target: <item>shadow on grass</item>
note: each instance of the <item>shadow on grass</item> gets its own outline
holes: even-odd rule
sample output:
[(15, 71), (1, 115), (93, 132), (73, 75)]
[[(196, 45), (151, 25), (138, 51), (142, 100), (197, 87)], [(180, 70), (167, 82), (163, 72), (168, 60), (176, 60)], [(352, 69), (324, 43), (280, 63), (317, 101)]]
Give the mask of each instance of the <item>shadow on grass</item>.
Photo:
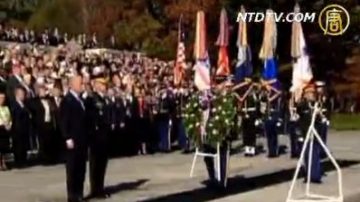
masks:
[[(265, 187), (274, 185), (289, 181), (291, 180), (295, 171), (295, 167), (290, 169), (287, 169), (278, 171), (271, 173), (253, 177), (247, 178), (241, 175), (233, 177), (228, 179), (228, 186), (226, 190), (221, 191), (217, 191), (211, 190), (205, 187), (173, 194), (168, 195), (150, 199), (144, 200), (141, 202), (161, 202), (166, 201), (177, 202), (192, 201), (201, 202), (219, 199), (225, 197), (238, 194), (249, 191), (260, 189)], [(356, 161), (338, 160), (340, 167), (344, 168), (349, 167), (353, 165), (360, 164), (360, 161)], [(325, 161), (322, 165), (326, 173), (335, 169), (330, 161)]]

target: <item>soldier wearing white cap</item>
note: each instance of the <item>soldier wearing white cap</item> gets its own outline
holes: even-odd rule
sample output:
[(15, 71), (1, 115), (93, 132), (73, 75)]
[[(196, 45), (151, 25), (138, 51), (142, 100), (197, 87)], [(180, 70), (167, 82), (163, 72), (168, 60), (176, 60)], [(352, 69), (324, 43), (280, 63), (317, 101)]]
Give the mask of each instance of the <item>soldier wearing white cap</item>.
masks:
[[(324, 143), (326, 144), (327, 140), (328, 126), (329, 128), (330, 122), (330, 111), (331, 109), (329, 100), (326, 94), (325, 86), (325, 82), (321, 81), (317, 81), (316, 83), (315, 81), (317, 96), (318, 102), (319, 102), (321, 110), (320, 114), (321, 116), (321, 120), (319, 125), (318, 123), (318, 128), (319, 134), (321, 137)], [(323, 157), (325, 156), (325, 153), (323, 149), (322, 149), (320, 154), (322, 158)]]
[(110, 101), (106, 95), (107, 89), (107, 80), (103, 72), (100, 67), (94, 67), (92, 74), (93, 88), (93, 92), (91, 96), (87, 97), (86, 102), (86, 106), (87, 116), (89, 121), (90, 133), (90, 159), (89, 157), (90, 165), (90, 187), (91, 191), (90, 196), (92, 198), (109, 198), (110, 196), (104, 189), (104, 183), (106, 170), (108, 159), (108, 142), (109, 136), (111, 129), (111, 123), (112, 113), (111, 108)]

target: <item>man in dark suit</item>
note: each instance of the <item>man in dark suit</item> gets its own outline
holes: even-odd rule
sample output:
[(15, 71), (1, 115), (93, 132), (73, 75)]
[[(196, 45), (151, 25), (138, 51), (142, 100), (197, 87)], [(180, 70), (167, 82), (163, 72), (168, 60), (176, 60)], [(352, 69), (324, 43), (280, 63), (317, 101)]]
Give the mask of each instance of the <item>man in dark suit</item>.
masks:
[(20, 168), (26, 165), (27, 155), (27, 151), (29, 148), (29, 142), (30, 120), (30, 114), (24, 103), (25, 99), (25, 90), (21, 86), (15, 87), (15, 95), (14, 100), (10, 102), (10, 106), (11, 114), (13, 122), (12, 127), (12, 132), (13, 148), (15, 161), (15, 165)]
[(68, 202), (78, 202), (83, 201), (83, 192), (86, 169), (86, 164), (88, 145), (88, 137), (86, 121), (86, 115), (85, 106), (83, 102), (80, 97), (81, 92), (83, 91), (82, 82), (82, 77), (78, 76), (74, 76), (70, 81), (70, 89), (64, 98), (61, 104), (60, 111), (61, 109), (61, 127), (62, 133), (66, 141), (67, 154), (66, 161), (67, 189), (68, 198)]
[(39, 150), (41, 161), (45, 164), (52, 164), (57, 162), (58, 156), (57, 156), (59, 140), (55, 133), (55, 108), (54, 104), (46, 94), (46, 89), (44, 84), (37, 83), (37, 97), (33, 98), (29, 105), (30, 105), (30, 109), (32, 116), (33, 125), (36, 132), (39, 138)]
[(10, 103), (15, 101), (15, 88), (23, 85), (23, 81), (21, 76), (21, 72), (20, 65), (18, 64), (14, 64), (12, 67), (11, 71), (11, 75), (8, 79), (8, 81), (6, 87), (6, 92), (8, 100)]

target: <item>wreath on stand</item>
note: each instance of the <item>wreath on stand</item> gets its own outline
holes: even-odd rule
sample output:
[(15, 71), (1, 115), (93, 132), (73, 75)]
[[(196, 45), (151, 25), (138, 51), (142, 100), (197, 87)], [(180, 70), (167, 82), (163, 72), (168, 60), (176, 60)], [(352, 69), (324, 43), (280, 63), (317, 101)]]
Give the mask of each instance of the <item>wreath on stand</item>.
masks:
[(202, 119), (202, 109), (200, 105), (200, 100), (198, 95), (194, 93), (190, 98), (185, 106), (183, 118), (184, 125), (186, 130), (186, 132), (188, 139), (192, 141), (197, 146), (201, 145), (201, 131), (200, 126)]
[(201, 147), (204, 144), (208, 144), (215, 147), (218, 143), (223, 141), (229, 137), (231, 129), (235, 126), (234, 119), (236, 115), (236, 109), (234, 106), (234, 101), (235, 99), (232, 93), (223, 94), (215, 95), (212, 99), (209, 119), (207, 120), (205, 128), (206, 132), (205, 138), (201, 138), (201, 131), (202, 115), (203, 111), (201, 107), (200, 102), (199, 96), (194, 95), (189, 101), (185, 107), (184, 114), (184, 123), (188, 137), (197, 147)]

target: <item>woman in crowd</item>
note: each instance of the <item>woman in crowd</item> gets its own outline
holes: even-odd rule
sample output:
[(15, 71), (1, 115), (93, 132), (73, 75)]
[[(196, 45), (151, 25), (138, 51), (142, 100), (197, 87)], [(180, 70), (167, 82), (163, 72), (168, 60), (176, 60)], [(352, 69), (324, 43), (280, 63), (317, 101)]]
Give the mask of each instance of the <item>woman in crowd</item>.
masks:
[(6, 170), (7, 168), (5, 161), (4, 155), (10, 150), (10, 135), (9, 131), (11, 128), (11, 117), (9, 109), (5, 104), (6, 97), (5, 94), (5, 89), (0, 89), (0, 170)]

